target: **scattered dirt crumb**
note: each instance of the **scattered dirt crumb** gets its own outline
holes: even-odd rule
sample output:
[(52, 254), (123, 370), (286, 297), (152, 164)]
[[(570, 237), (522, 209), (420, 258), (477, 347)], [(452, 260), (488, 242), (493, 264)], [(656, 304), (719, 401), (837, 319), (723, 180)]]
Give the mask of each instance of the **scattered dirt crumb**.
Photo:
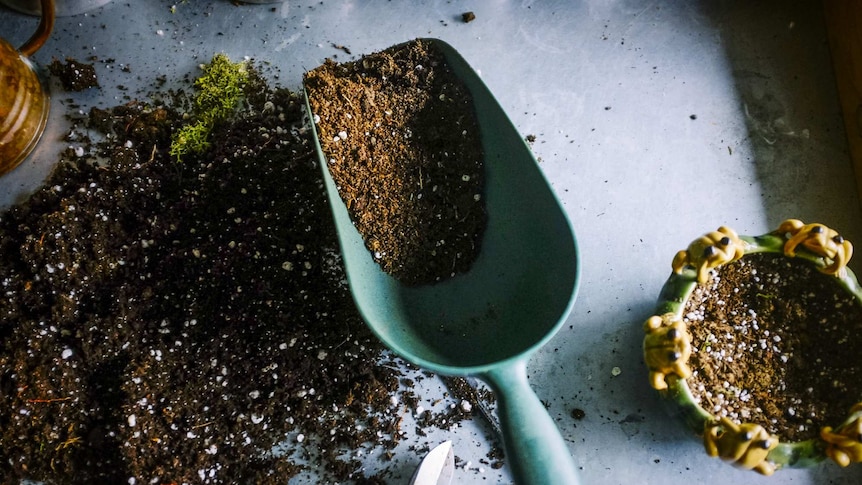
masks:
[(71, 58), (66, 58), (65, 64), (56, 58), (49, 64), (49, 69), (52, 74), (60, 79), (64, 89), (67, 91), (80, 91), (99, 86), (95, 70), (92, 64), (83, 63)]
[(332, 43), (332, 47), (338, 50), (340, 50), (349, 55), (353, 54), (352, 53), (351, 50), (347, 47), (343, 45), (334, 43)]

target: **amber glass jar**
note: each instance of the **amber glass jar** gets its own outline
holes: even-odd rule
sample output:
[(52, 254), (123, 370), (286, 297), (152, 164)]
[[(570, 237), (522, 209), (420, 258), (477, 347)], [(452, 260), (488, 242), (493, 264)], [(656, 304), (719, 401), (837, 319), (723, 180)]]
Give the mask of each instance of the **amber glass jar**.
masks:
[(7, 173), (23, 161), (35, 146), (44, 130), (47, 119), (49, 104), (48, 96), (41, 84), (30, 62), (5, 40), (0, 39), (0, 175)]
[(44, 130), (47, 121), (49, 106), (49, 98), (27, 56), (32, 55), (46, 42), (53, 28), (55, 16), (54, 0), (39, 0), (42, 13), (41, 20), (34, 34), (17, 50), (5, 40), (0, 37), (0, 176), (10, 171), (21, 163), (36, 145)]

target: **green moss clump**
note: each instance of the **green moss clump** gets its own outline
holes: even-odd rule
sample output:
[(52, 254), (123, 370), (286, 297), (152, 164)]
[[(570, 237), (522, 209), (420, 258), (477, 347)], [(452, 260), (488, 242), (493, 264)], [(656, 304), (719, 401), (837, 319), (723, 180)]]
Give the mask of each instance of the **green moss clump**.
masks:
[(194, 81), (195, 94), (193, 108), (193, 117), (194, 121), (184, 126), (173, 135), (170, 154), (180, 161), (185, 154), (205, 152), (209, 145), (209, 135), (213, 127), (231, 117), (242, 98), (249, 75), (244, 62), (232, 63), (226, 54), (216, 54), (210, 63), (203, 66), (204, 73)]

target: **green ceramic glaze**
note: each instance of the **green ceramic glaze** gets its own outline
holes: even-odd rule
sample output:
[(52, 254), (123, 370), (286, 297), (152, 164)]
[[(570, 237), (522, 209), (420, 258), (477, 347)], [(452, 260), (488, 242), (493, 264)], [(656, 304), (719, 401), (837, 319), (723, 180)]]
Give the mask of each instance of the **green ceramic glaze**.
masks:
[[(671, 376), (667, 379), (667, 389), (657, 391), (667, 404), (671, 415), (681, 420), (699, 436), (703, 435), (705, 427), (708, 423), (714, 422), (717, 418), (696, 403), (685, 379)], [(781, 442), (767, 454), (767, 459), (775, 465), (775, 470), (787, 467), (798, 468), (814, 466), (826, 458), (826, 443), (819, 438), (800, 442)], [(697, 273), (694, 268), (686, 267), (679, 273), (673, 272), (663, 286), (657, 303), (656, 316), (671, 313), (678, 319), (682, 319), (685, 304), (697, 285)], [(784, 254), (784, 245), (788, 240), (785, 235), (775, 232), (756, 237), (739, 236), (746, 254), (765, 252)], [(857, 303), (862, 304), (862, 294), (856, 276), (848, 267), (845, 272), (836, 277), (844, 288), (855, 297)], [(803, 258), (823, 269), (826, 265), (824, 258), (806, 249), (800, 247), (795, 257)]]
[(382, 271), (366, 248), (347, 211), (326, 168), (326, 159), (317, 142), (317, 150), (339, 239), (351, 293), (366, 323), (389, 348), (416, 365), (444, 375), (477, 375), (495, 390), (508, 463), (518, 483), (551, 484), (578, 484), (576, 468), (567, 446), (547, 411), (527, 383), (526, 364), (531, 354), (545, 344), (566, 320), (574, 301), (579, 273), (577, 245), (570, 224), (530, 150), (499, 104), (465, 60), (450, 46), (438, 40), (426, 39), (439, 47), (457, 76), (462, 79), (473, 97), (485, 154), (485, 195), (488, 223), (478, 257), (469, 272), (430, 286), (407, 287)]

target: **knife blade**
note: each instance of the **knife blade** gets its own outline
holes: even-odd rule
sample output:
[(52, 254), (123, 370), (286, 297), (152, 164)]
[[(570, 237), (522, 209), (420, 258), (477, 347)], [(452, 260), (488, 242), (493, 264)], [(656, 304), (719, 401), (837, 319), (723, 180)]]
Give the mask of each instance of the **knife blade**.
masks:
[(452, 442), (448, 440), (434, 447), (423, 459), (413, 475), (409, 485), (451, 485), (454, 473), (454, 455)]

